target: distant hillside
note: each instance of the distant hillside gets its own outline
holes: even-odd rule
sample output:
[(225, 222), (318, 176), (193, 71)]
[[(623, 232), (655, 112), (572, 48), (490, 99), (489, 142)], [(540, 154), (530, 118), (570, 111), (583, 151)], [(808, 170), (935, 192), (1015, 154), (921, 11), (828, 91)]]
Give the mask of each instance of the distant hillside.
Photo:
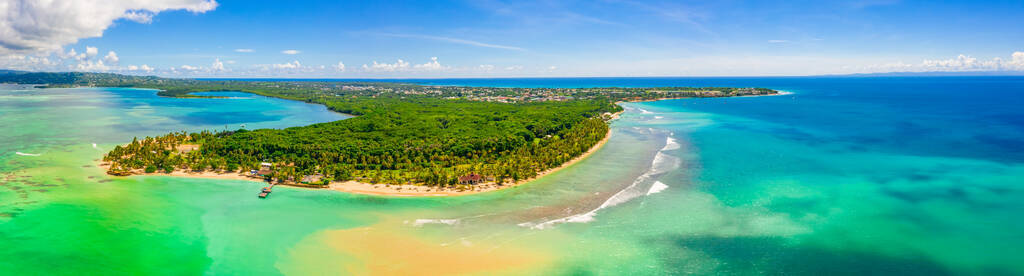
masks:
[(53, 86), (108, 86), (113, 87), (134, 85), (162, 80), (164, 79), (153, 76), (138, 76), (122, 75), (110, 73), (68, 72), (29, 72), (8, 70), (4, 70), (0, 72), (0, 83), (41, 84), (47, 84)]
[(10, 70), (4, 69), (0, 69), (0, 75), (15, 74), (26, 73), (28, 73), (24, 71)]

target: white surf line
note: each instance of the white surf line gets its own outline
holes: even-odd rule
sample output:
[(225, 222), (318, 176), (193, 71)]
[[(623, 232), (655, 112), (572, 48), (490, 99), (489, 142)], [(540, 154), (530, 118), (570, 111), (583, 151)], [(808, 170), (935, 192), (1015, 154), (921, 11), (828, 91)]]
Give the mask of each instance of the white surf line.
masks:
[(659, 175), (675, 169), (679, 167), (681, 161), (679, 158), (665, 154), (664, 151), (677, 149), (680, 147), (673, 137), (667, 137), (665, 146), (659, 151), (656, 154), (649, 169), (638, 177), (628, 186), (617, 192), (609, 198), (598, 207), (587, 212), (547, 221), (539, 223), (529, 222), (520, 223), (518, 226), (534, 229), (544, 229), (552, 226), (556, 224), (567, 223), (586, 223), (594, 220), (597, 212), (603, 209), (627, 202), (636, 198), (643, 196), (650, 195), (654, 186), (658, 186), (656, 193), (668, 187), (666, 185), (656, 180), (646, 191), (640, 189), (640, 184), (645, 183), (650, 180)]
[(430, 224), (438, 224), (455, 225), (459, 223), (461, 221), (458, 219), (417, 219), (413, 221), (412, 226), (417, 227), (422, 227), (423, 225)]
[(659, 181), (655, 181), (646, 194), (646, 195), (650, 195), (661, 192), (668, 188), (669, 186)]
[(41, 154), (34, 154), (28, 153), (16, 152), (17, 155), (26, 156), (41, 156)]

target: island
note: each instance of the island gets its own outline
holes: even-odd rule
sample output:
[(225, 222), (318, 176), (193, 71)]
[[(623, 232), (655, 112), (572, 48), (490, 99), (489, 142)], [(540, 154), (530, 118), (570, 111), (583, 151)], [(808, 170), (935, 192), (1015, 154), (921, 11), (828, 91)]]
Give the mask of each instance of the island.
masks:
[(103, 156), (101, 167), (114, 176), (154, 174), (263, 180), (276, 184), (316, 188), (329, 188), (347, 192), (386, 195), (456, 195), (512, 187), (569, 165), (595, 151), (610, 137), (609, 123), (623, 110), (617, 102), (700, 97), (727, 97), (778, 94), (775, 90), (765, 88), (685, 87), (520, 88), (441, 86), (391, 82), (222, 80), (179, 79), (99, 73), (64, 72), (60, 73), (21, 72), (0, 75), (0, 83), (35, 84), (43, 88), (66, 87), (128, 87), (158, 89), (158, 95), (172, 97), (212, 97), (192, 94), (198, 92), (235, 91), (324, 105), (334, 111), (355, 116), (344, 120), (283, 129), (177, 132), (155, 137), (134, 138), (131, 143), (119, 145)]

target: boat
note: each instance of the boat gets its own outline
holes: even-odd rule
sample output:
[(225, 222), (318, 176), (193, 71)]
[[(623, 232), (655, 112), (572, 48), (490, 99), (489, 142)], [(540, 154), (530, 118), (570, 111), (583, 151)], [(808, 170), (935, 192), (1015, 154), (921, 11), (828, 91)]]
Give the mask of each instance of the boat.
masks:
[(264, 192), (263, 192), (259, 194), (259, 198), (266, 198), (268, 195), (268, 193)]

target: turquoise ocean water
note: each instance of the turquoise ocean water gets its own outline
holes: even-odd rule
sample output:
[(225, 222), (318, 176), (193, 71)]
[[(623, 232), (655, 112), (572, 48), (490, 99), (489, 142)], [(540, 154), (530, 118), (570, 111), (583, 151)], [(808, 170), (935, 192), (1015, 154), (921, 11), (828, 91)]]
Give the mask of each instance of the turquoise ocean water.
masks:
[(318, 106), (235, 93), (231, 99), (168, 99), (154, 96), (152, 91), (129, 89), (0, 89), (0, 240), (0, 271), (25, 273), (170, 274), (448, 273), (599, 274), (945, 274), (1024, 275), (1024, 223), (1020, 219), (1024, 204), (1024, 77), (874, 77), (870, 78), (620, 78), (404, 80), (439, 85), (558, 87), (635, 86), (758, 86), (787, 91), (788, 95), (718, 99), (687, 99), (623, 104), (627, 112), (612, 124), (614, 133), (607, 145), (585, 161), (527, 185), (497, 192), (451, 198), (392, 198), (295, 189), (277, 190), (271, 200), (256, 199), (257, 182), (161, 177), (111, 178), (87, 167), (105, 149), (139, 136), (183, 130), (296, 126), (345, 118)]

